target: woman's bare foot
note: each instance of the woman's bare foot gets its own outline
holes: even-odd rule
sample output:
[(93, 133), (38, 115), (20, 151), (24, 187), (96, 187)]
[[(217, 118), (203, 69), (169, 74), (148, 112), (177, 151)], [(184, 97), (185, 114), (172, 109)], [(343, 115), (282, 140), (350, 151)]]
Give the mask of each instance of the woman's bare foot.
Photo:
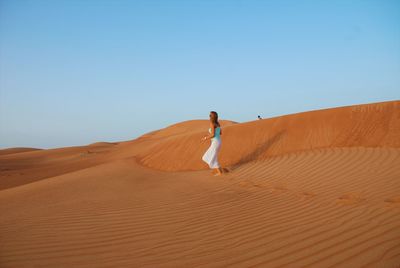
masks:
[(218, 176), (222, 175), (223, 172), (221, 168), (216, 168), (215, 170), (216, 174), (215, 172), (214, 176)]

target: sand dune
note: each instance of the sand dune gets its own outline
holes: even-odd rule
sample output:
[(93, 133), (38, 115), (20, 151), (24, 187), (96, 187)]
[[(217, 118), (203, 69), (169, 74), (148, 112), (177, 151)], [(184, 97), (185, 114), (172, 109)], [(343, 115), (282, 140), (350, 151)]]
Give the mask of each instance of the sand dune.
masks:
[(233, 171), (221, 177), (213, 177), (201, 161), (201, 155), (209, 145), (198, 140), (207, 132), (208, 122), (204, 120), (185, 121), (144, 135), (134, 140), (115, 143), (100, 142), (88, 145), (47, 150), (0, 152), (0, 267), (400, 267), (400, 101), (388, 102), (320, 110), (243, 123), (223, 120), (223, 147), (220, 161)]
[(0, 155), (13, 154), (23, 152), (33, 151), (37, 150), (41, 150), (42, 149), (34, 148), (17, 147), (16, 148), (12, 148), (4, 149), (0, 150)]
[[(400, 102), (396, 101), (336, 108), (313, 111), (231, 125), (223, 127), (223, 144), (221, 150), (221, 164), (228, 166), (236, 165), (255, 160), (296, 151), (301, 151), (318, 148), (363, 146), (370, 147), (382, 146), (400, 148)], [(199, 145), (199, 141), (204, 134), (204, 128), (200, 129), (195, 128), (192, 132), (166, 138), (159, 141), (138, 156), (141, 164), (156, 169), (170, 171), (208, 169), (206, 165), (199, 160), (209, 144)], [(163, 136), (163, 130), (158, 132), (158, 136)]]

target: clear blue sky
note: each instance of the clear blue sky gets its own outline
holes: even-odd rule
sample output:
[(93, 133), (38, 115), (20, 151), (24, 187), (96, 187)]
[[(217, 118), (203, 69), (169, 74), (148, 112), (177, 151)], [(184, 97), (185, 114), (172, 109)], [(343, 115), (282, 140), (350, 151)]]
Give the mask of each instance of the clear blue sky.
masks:
[(209, 110), (219, 111), (220, 118), (241, 122), (255, 120), (259, 113), (264, 118), (316, 109), (400, 99), (400, 1), (355, 1), (285, 1), (183, 0), (179, 1), (155, 0), (132, 1), (68, 0), (46, 1), (0, 0), (0, 148), (23, 147), (50, 148), (81, 145), (99, 141), (121, 141), (133, 139), (144, 133), (181, 121), (195, 119), (208, 119)]

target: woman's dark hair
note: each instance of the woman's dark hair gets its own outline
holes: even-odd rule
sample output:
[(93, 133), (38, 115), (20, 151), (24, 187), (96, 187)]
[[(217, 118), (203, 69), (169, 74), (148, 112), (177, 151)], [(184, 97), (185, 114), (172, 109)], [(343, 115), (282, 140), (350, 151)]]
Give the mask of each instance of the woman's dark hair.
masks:
[(210, 120), (214, 127), (214, 128), (219, 127), (220, 127), (220, 124), (218, 120), (218, 116), (217, 112), (213, 111), (211, 111), (210, 114)]

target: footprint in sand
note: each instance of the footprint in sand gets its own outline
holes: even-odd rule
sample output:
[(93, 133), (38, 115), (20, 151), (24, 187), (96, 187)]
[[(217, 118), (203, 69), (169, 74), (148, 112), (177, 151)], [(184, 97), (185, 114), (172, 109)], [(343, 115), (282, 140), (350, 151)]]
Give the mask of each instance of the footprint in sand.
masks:
[(87, 150), (84, 152), (80, 153), (80, 156), (87, 156), (96, 154), (100, 153), (97, 151), (93, 151)]
[(229, 173), (232, 171), (230, 169), (226, 168), (222, 168), (223, 173)]
[(316, 196), (316, 194), (312, 192), (304, 191), (297, 194), (297, 196), (302, 200), (309, 200)]
[(247, 181), (241, 181), (240, 183), (239, 181), (239, 186), (244, 187), (248, 188), (246, 187), (252, 187), (255, 185), (251, 182)]
[(238, 183), (239, 185), (240, 186), (245, 187), (250, 185), (249, 182), (246, 181), (242, 181)]
[(383, 201), (385, 202), (386, 206), (391, 206), (389, 207), (395, 206), (399, 206), (400, 208), (400, 196), (395, 197), (389, 198), (388, 198)]
[(252, 183), (252, 186), (255, 187), (260, 188), (265, 187), (261, 184), (257, 183)]
[(271, 188), (270, 192), (273, 193), (277, 193), (279, 194), (287, 191), (288, 189), (287, 190), (286, 186), (278, 185), (276, 186), (271, 187)]
[(345, 194), (344, 194), (337, 199), (336, 198), (336, 203), (338, 204), (349, 205), (356, 204), (360, 203), (365, 200), (360, 193), (347, 193)]
[(242, 181), (238, 183), (239, 186), (247, 188), (260, 188), (264, 187), (264, 186), (258, 183), (256, 183), (248, 181)]

